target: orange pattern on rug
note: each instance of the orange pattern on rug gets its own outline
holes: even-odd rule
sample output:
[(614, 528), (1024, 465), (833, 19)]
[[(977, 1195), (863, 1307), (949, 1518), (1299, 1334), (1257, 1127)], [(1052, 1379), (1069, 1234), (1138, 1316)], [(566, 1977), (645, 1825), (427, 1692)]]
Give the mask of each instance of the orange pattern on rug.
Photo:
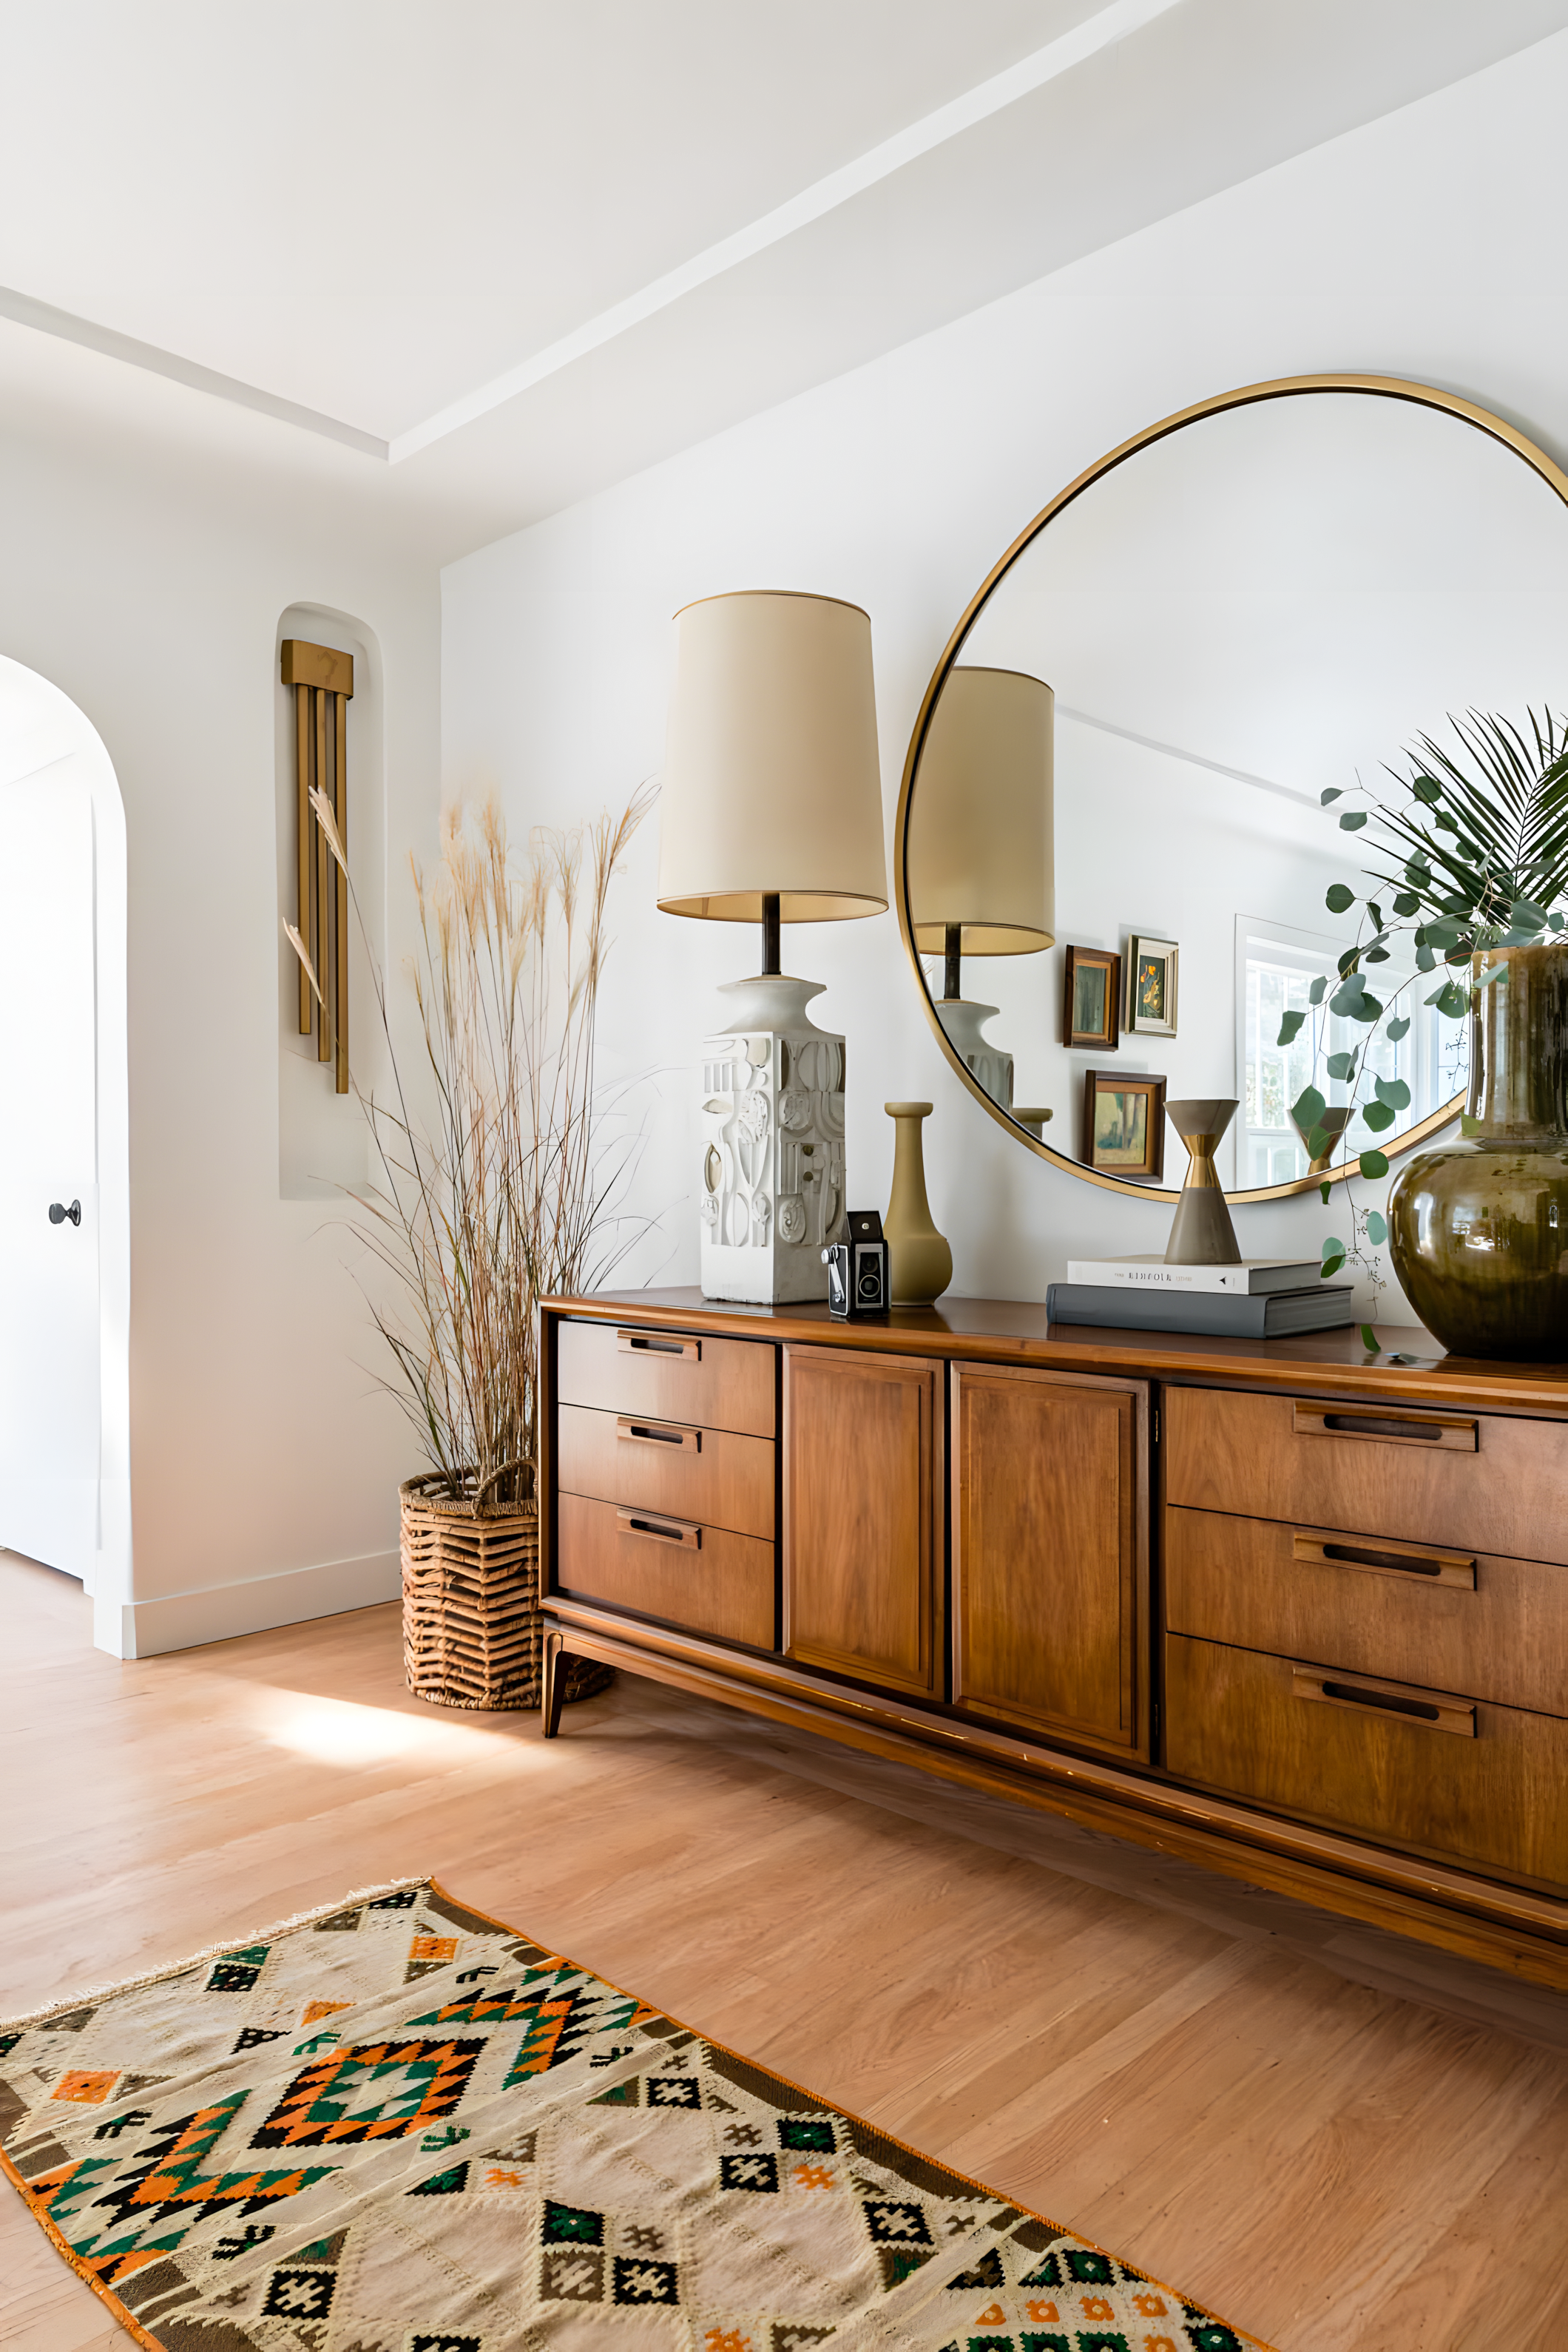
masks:
[(0, 2161), (55, 2242), (137, 2341), (159, 2352), (1242, 2352), (1253, 2340), (1127, 2263), (713, 2042), (422, 1881), (365, 1896), (150, 1979), (16, 2021), (0, 2032)]

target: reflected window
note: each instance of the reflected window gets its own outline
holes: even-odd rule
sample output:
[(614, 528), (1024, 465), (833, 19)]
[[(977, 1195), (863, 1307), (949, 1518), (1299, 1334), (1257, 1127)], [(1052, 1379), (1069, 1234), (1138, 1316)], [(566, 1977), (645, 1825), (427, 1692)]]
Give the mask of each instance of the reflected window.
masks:
[[(1468, 1071), (1468, 1024), (1442, 1019), (1424, 1000), (1436, 983), (1415, 972), (1406, 941), (1404, 956), (1367, 970), (1367, 987), (1388, 1009), (1406, 1015), (1411, 1026), (1397, 1042), (1389, 1038), (1387, 1017), (1373, 1031), (1328, 1011), (1345, 940), (1237, 917), (1237, 1090), (1243, 1105), (1237, 1141), (1237, 1187), (1260, 1187), (1290, 1181), (1309, 1171), (1309, 1155), (1290, 1117), (1290, 1107), (1309, 1086), (1316, 1086), (1331, 1106), (1344, 1106), (1354, 1095), (1358, 1107), (1333, 1160), (1353, 1156), (1381, 1141), (1365, 1125), (1362, 1110), (1375, 1096), (1375, 1079), (1402, 1080), (1410, 1089), (1411, 1104), (1396, 1121), (1400, 1130), (1423, 1119), (1466, 1087)], [(1330, 1058), (1352, 1052), (1364, 1056), (1356, 1079), (1336, 1079), (1329, 1072)], [(1295, 1010), (1306, 1017), (1289, 1046), (1278, 1045), (1283, 1015)], [(1322, 1002), (1310, 1004), (1312, 982), (1325, 981)]]

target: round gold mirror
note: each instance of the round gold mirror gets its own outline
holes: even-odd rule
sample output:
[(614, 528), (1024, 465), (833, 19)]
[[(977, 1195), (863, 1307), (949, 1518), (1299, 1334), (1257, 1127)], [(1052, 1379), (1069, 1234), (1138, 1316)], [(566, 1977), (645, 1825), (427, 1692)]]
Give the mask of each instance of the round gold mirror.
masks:
[[(1363, 892), (1363, 856), (1322, 794), (1373, 782), (1423, 735), (1441, 736), (1452, 715), (1562, 710), (1568, 644), (1568, 477), (1509, 424), (1455, 395), (1388, 378), (1316, 376), (1253, 385), (1180, 412), (1112, 450), (1054, 498), (1002, 558), (961, 619), (929, 685), (909, 749), (895, 833), (900, 925), (945, 1059), (1019, 1143), (1093, 1182), (1163, 1198), (1164, 1099), (1237, 1097), (1240, 1107), (1215, 1164), (1232, 1199), (1269, 1199), (1342, 1174), (1374, 1139), (1329, 1091), (1322, 1129), (1342, 1112), (1332, 1160), (1311, 1161), (1289, 1109), (1341, 1045), (1324, 989), (1355, 937), (1354, 919), (1325, 906), (1335, 885)], [(1411, 1019), (1402, 1036), (1376, 1040), (1377, 1072), (1409, 1100), (1397, 1129), (1374, 1139), (1384, 1154), (1406, 1150), (1458, 1114), (1468, 1078), (1467, 1027), (1424, 1003), (1429, 991), (1394, 969)], [(1291, 1044), (1277, 1042), (1296, 1010), (1305, 1016)]]

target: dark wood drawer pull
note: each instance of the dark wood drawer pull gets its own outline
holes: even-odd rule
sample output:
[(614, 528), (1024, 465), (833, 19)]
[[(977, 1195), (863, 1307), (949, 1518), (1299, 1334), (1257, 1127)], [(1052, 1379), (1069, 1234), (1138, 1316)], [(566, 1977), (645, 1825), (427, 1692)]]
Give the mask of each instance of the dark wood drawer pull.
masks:
[(701, 1549), (701, 1528), (698, 1525), (662, 1518), (621, 1507), (616, 1513), (619, 1532), (696, 1549)]
[(616, 1420), (616, 1440), (648, 1442), (672, 1446), (692, 1453), (700, 1453), (701, 1432), (697, 1429), (634, 1420), (623, 1415)]
[(1474, 1556), (1447, 1555), (1397, 1545), (1368, 1546), (1299, 1529), (1293, 1532), (1293, 1554), (1296, 1560), (1306, 1564), (1344, 1566), (1383, 1574), (1420, 1577), (1436, 1586), (1474, 1591), (1477, 1588), (1477, 1562)]
[(1356, 1706), (1363, 1706), (1435, 1724), (1440, 1720), (1440, 1709), (1431, 1703), (1409, 1699), (1391, 1694), (1369, 1691), (1336, 1681), (1325, 1680), (1321, 1685), (1323, 1697)]
[(1393, 1685), (1348, 1681), (1326, 1671), (1298, 1667), (1293, 1670), (1292, 1689), (1294, 1697), (1363, 1710), (1372, 1710), (1448, 1733), (1472, 1738), (1476, 1736), (1475, 1707), (1463, 1702), (1412, 1692)]
[(1293, 1429), (1297, 1435), (1327, 1436), (1469, 1453), (1479, 1451), (1479, 1425), (1476, 1421), (1382, 1414), (1297, 1402), (1293, 1412)]
[(692, 1362), (700, 1362), (701, 1344), (700, 1339), (622, 1329), (617, 1332), (618, 1351), (632, 1353), (649, 1353)]

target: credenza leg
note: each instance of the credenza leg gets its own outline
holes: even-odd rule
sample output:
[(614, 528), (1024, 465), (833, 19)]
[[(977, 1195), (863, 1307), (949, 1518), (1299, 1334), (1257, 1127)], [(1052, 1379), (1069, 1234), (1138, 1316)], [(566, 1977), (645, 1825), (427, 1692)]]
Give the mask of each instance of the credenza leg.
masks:
[(552, 1629), (544, 1634), (542, 1679), (542, 1736), (546, 1738), (555, 1738), (559, 1732), (565, 1686), (565, 1651), (563, 1636)]

